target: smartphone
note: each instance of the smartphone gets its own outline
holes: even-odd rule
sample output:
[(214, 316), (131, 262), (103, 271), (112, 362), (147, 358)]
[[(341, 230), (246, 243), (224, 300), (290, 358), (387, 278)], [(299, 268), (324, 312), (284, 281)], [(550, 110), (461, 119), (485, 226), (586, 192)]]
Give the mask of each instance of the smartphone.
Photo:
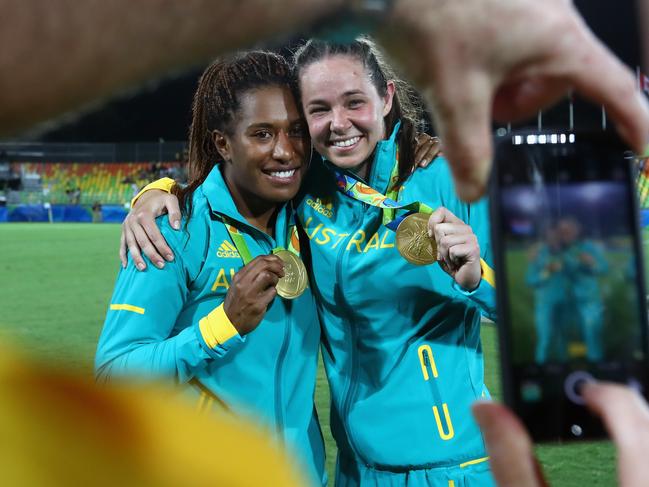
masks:
[(647, 311), (633, 165), (626, 147), (615, 135), (607, 133), (513, 132), (496, 140), (496, 151), (490, 191), (490, 205), (496, 272), (500, 350), (505, 401), (523, 421), (535, 441), (544, 441), (600, 438), (606, 436), (601, 422), (586, 409), (580, 392), (584, 383), (591, 380), (613, 381), (629, 385), (647, 397), (649, 382)]

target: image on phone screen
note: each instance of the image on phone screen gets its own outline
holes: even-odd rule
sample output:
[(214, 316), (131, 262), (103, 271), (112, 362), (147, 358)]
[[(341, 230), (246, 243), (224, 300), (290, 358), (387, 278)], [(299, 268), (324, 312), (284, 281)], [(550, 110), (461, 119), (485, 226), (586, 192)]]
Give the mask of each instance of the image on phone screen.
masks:
[(584, 408), (579, 389), (585, 381), (596, 379), (624, 382), (640, 390), (645, 387), (647, 374), (646, 309), (631, 165), (624, 157), (623, 146), (603, 136), (579, 134), (557, 135), (554, 144), (551, 133), (541, 139), (537, 133), (534, 139), (524, 136), (514, 136), (499, 147), (492, 212), (496, 214), (497, 276), (501, 332), (506, 338), (503, 343), (506, 396), (537, 439), (595, 437), (602, 435), (601, 427)]

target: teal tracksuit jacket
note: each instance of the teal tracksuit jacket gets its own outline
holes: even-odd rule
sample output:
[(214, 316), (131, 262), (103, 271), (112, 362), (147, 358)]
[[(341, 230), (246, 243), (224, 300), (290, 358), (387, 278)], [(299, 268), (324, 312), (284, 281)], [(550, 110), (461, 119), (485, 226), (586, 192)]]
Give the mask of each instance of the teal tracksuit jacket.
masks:
[[(355, 485), (359, 484), (398, 485), (406, 479), (414, 486), (413, 470), (423, 471), (420, 484), (433, 483), (426, 473), (429, 469), (476, 466), (487, 469), (483, 439), (470, 411), (472, 402), (488, 395), (484, 383), (480, 328), (481, 315), (495, 316), (495, 291), (484, 279), (474, 292), (464, 292), (438, 265), (414, 266), (402, 258), (395, 247), (395, 233), (381, 224), (382, 210), (357, 201), (337, 191), (334, 176), (322, 161), (314, 160), (297, 213), (311, 242), (312, 280), (323, 330), (322, 351), (332, 397), (332, 431), (339, 449), (337, 485)], [(487, 201), (469, 205), (457, 199), (447, 161), (439, 157), (428, 168), (416, 170), (405, 183), (399, 195), (399, 202), (421, 201), (434, 208), (444, 206), (471, 226), (478, 237), (483, 258), (491, 265)], [(396, 129), (390, 138), (379, 143), (367, 184), (385, 195), (396, 152)], [(451, 476), (447, 485), (465, 485)], [(406, 477), (389, 479), (391, 472)], [(490, 480), (470, 485), (490, 485)]]
[(227, 217), (243, 236), (253, 257), (270, 253), (273, 248), (286, 245), (287, 227), (293, 223), (293, 215), (287, 205), (278, 214), (274, 239), (247, 223), (237, 210), (219, 170), (216, 166), (193, 196), (193, 214), (182, 231), (171, 230), (165, 217), (157, 219), (162, 233), (174, 252), (175, 260), (158, 269), (151, 265), (143, 272), (137, 271), (132, 262), (119, 273), (96, 353), (96, 371), (100, 379), (123, 375), (173, 377), (205, 404), (213, 402), (264, 425), (276, 433), (299, 459), (303, 468), (318, 483), (322, 483), (324, 475), (324, 447), (313, 403), (320, 331), (313, 296), (309, 288), (299, 298), (289, 301), (276, 296), (259, 326), (245, 337), (240, 337), (223, 311), (222, 305), (232, 279), (243, 263), (220, 216)]

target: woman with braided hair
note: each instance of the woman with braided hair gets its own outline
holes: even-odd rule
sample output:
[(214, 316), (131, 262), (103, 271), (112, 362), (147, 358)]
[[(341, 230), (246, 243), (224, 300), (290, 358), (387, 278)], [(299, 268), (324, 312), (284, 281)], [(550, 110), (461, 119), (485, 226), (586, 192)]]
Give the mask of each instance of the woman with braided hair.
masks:
[(320, 330), (313, 299), (299, 253), (299, 241), (290, 200), (297, 194), (307, 163), (305, 149), (309, 143), (302, 117), (296, 105), (291, 71), (285, 59), (270, 52), (252, 51), (216, 61), (203, 74), (194, 97), (190, 142), (190, 181), (187, 187), (174, 189), (183, 206), (182, 230), (176, 231), (159, 218), (160, 230), (177, 255), (175, 261), (162, 269), (152, 268), (139, 273), (132, 261), (119, 273), (95, 357), (97, 375), (102, 381), (120, 376), (171, 377), (196, 398), (200, 409), (225, 408), (267, 427), (299, 460), (299, 467), (309, 474), (314, 484), (324, 484), (324, 449), (313, 402)]

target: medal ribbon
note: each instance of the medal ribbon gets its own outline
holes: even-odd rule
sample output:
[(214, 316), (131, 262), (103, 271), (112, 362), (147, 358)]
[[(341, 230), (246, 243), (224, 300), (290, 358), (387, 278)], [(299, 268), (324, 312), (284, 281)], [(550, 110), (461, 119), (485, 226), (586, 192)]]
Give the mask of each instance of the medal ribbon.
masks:
[[(391, 230), (395, 231), (403, 219), (413, 213), (422, 212), (420, 213), (431, 214), (434, 210), (426, 204), (419, 202), (415, 202), (404, 205), (400, 204), (395, 200), (398, 198), (400, 187), (397, 183), (398, 179), (399, 155), (398, 147), (397, 146), (395, 163), (391, 172), (388, 192), (385, 196), (373, 188), (357, 179), (339, 171), (329, 164), (329, 166), (336, 176), (337, 187), (339, 191), (357, 200), (375, 207), (379, 207), (383, 209), (382, 223)], [(407, 213), (395, 218), (396, 209), (410, 210)]]
[[(225, 219), (224, 224), (231, 238), (234, 245), (243, 261), (244, 265), (247, 265), (253, 258), (243, 236), (236, 227), (230, 224)], [(287, 233), (286, 245), (286, 249), (281, 247), (277, 247), (272, 250), (272, 254), (280, 250), (287, 250), (295, 254), (299, 257), (300, 253), (299, 237), (298, 236), (296, 225), (289, 225)]]
[[(382, 224), (395, 232), (402, 220), (411, 214), (419, 212), (430, 215), (434, 210), (426, 204), (419, 202), (415, 202), (404, 205), (397, 203), (400, 187), (396, 184), (398, 180), (399, 152), (397, 146), (396, 159), (390, 177), (389, 188), (385, 196), (370, 186), (347, 174), (340, 172), (331, 164), (326, 165), (335, 173), (337, 189), (344, 194), (352, 198), (375, 207), (383, 208)], [(481, 258), (480, 263), (482, 271), (482, 278), (495, 288), (495, 274), (492, 268)], [(395, 212), (399, 209), (409, 210), (404, 214), (395, 218)]]

